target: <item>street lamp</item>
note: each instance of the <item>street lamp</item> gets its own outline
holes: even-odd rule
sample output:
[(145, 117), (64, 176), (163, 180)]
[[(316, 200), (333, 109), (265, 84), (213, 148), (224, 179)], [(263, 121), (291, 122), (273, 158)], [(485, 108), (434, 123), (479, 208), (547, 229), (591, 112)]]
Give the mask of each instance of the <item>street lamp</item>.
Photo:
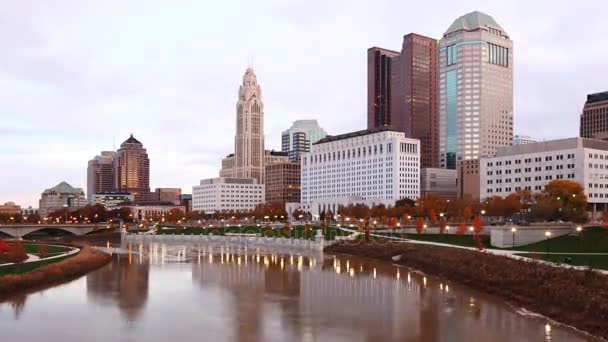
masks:
[(582, 233), (583, 229), (580, 225), (576, 227), (576, 230), (578, 234), (579, 240), (579, 247), (582, 253)]
[(546, 231), (545, 233), (546, 239), (546, 255), (548, 259), (549, 247), (549, 239), (551, 235), (551, 232), (550, 231)]
[(512, 247), (515, 247), (515, 234), (517, 230), (514, 226), (512, 229), (511, 227), (512, 237)]
[(486, 211), (485, 210), (481, 210), (481, 215), (485, 215), (486, 213)]

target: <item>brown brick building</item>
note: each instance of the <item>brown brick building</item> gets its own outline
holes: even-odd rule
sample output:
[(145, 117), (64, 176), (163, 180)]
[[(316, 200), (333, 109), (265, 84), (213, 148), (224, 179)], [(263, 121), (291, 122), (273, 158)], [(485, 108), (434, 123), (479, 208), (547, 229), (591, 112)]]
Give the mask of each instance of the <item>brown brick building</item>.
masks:
[(479, 159), (471, 159), (469, 160), (463, 160), (458, 162), (457, 169), (457, 197), (460, 198), (480, 199), (480, 176)]
[(279, 202), (283, 203), (294, 202), (300, 202), (300, 180), (301, 164), (292, 162), (284, 162), (280, 163), (269, 164), (265, 166), (266, 179), (265, 188), (265, 202)]
[(600, 93), (590, 94), (587, 97), (580, 120), (580, 137), (598, 139), (608, 139), (608, 91)]

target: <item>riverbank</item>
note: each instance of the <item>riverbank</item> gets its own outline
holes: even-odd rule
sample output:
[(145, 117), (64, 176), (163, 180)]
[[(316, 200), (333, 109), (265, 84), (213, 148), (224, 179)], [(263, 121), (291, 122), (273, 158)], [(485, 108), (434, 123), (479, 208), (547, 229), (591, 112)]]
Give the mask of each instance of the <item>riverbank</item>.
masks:
[[(535, 262), (525, 262), (506, 257), (457, 248), (401, 243), (365, 243), (342, 242), (326, 248), (324, 252), (345, 254), (368, 257), (408, 266), (436, 276), (451, 280), (502, 298), (513, 304), (545, 316), (562, 323), (604, 338), (608, 338), (608, 327), (605, 323), (608, 318), (608, 289), (605, 285), (608, 281), (608, 277), (593, 271), (579, 271), (566, 268), (558, 268)], [(402, 255), (398, 261), (394, 261), (393, 256)]]
[(85, 246), (77, 255), (68, 258), (48, 265), (37, 268), (32, 271), (20, 274), (9, 274), (0, 277), (0, 300), (4, 297), (23, 292), (28, 292), (48, 287), (73, 280), (91, 271), (101, 267), (110, 262), (111, 258), (110, 256), (92, 247)]

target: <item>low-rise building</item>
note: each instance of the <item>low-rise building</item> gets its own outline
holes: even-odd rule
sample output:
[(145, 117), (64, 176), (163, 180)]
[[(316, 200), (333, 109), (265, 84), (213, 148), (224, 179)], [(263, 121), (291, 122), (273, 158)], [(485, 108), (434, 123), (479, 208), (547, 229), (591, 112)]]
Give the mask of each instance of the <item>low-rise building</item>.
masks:
[(592, 210), (600, 210), (604, 212), (608, 207), (608, 141), (580, 138), (570, 138), (499, 148), (495, 157), (480, 159), (480, 195), (482, 199), (497, 195), (503, 197), (519, 190), (528, 190), (534, 192), (542, 191), (548, 183), (554, 180), (569, 180), (582, 184)]
[(0, 205), (0, 214), (11, 215), (17, 215), (21, 214), (21, 207), (13, 202), (7, 202), (3, 205)]
[(171, 202), (175, 204), (180, 204), (181, 198), (181, 188), (156, 188), (153, 196), (155, 201), (164, 202)]
[(265, 202), (279, 202), (282, 204), (289, 202), (300, 202), (300, 175), (301, 167), (299, 162), (283, 162), (266, 165), (265, 168), (266, 179), (265, 188)]
[(387, 206), (394, 205), (397, 200), (404, 198), (417, 199), (420, 195), (420, 140), (406, 138), (403, 132), (396, 131), (388, 127), (382, 127), (334, 136), (328, 136), (313, 144), (310, 152), (302, 154), (301, 193), (302, 209), (314, 215), (329, 211), (335, 213), (340, 206), (347, 206), (351, 204), (364, 204), (369, 206), (383, 204)]
[(136, 201), (134, 202), (126, 202), (118, 205), (114, 208), (129, 208), (134, 219), (138, 220), (142, 220), (160, 217), (167, 214), (174, 209), (180, 209), (185, 215), (185, 206), (177, 205), (171, 202), (149, 201)]
[(188, 212), (192, 211), (192, 194), (182, 194), (180, 197), (180, 205), (184, 206), (186, 210), (186, 213), (190, 213)]
[(536, 140), (531, 137), (527, 135), (521, 135), (517, 134), (519, 135), (515, 135), (513, 139), (513, 145), (518, 145), (523, 144), (534, 143), (538, 141)]
[(41, 194), (41, 198), (39, 202), (39, 212), (42, 217), (47, 216), (50, 212), (64, 208), (77, 208), (84, 207), (87, 203), (84, 192), (82, 188), (75, 188), (64, 181), (54, 187), (47, 189)]
[(201, 180), (199, 185), (193, 186), (192, 197), (192, 210), (199, 211), (203, 211), (208, 214), (212, 214), (216, 212), (235, 211), (249, 211), (255, 209), (256, 206), (264, 201), (265, 189), (264, 184), (259, 184), (256, 178), (237, 178), (219, 177), (215, 178)]
[(422, 168), (420, 175), (420, 182), (421, 196), (424, 196), (430, 193), (435, 193), (446, 199), (455, 199), (457, 196), (457, 170), (434, 168)]

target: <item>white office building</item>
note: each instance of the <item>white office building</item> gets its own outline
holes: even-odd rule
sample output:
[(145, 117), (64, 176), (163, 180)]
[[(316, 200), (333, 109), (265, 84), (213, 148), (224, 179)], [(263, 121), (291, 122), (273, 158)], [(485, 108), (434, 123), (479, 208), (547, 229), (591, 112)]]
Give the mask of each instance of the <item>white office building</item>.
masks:
[(364, 204), (369, 206), (381, 204), (388, 206), (403, 198), (419, 198), (420, 166), (420, 140), (405, 138), (404, 133), (384, 127), (334, 136), (327, 136), (311, 146), (311, 152), (302, 154), (301, 189), (301, 199), (302, 209), (316, 215), (324, 211), (335, 213), (340, 206), (347, 206), (351, 204)]
[(534, 192), (542, 191), (548, 183), (554, 180), (569, 180), (579, 182), (583, 187), (593, 210), (603, 210), (608, 209), (608, 141), (604, 141), (581, 138), (572, 138), (517, 145), (498, 149), (496, 156), (480, 159), (480, 199), (496, 196), (505, 196), (516, 191), (525, 189)]
[(219, 177), (215, 178), (201, 180), (199, 185), (193, 187), (192, 196), (192, 209), (196, 211), (203, 211), (209, 215), (216, 212), (239, 211), (249, 211), (255, 209), (256, 206), (264, 201), (264, 197), (265, 191), (264, 184), (259, 184), (256, 178), (235, 178)]

